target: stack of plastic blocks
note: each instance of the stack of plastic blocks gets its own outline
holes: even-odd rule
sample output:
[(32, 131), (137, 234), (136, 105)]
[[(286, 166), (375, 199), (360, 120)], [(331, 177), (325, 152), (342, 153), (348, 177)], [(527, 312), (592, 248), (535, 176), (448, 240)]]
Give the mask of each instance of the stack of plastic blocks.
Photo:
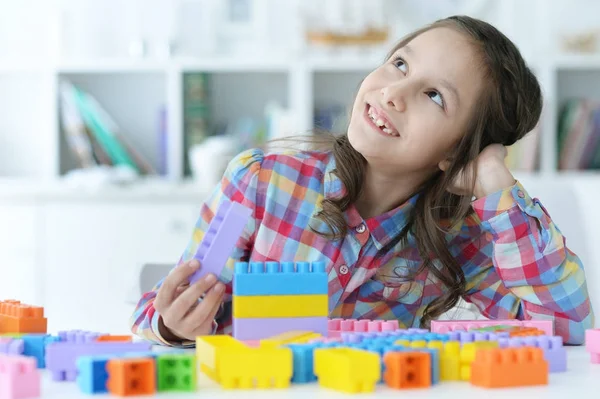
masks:
[(47, 333), (47, 320), (44, 316), (44, 308), (41, 307), (24, 304), (17, 300), (8, 300), (4, 301), (0, 301), (0, 334), (9, 333)]
[(114, 341), (103, 339), (99, 339), (106, 334), (92, 332), (80, 331), (72, 331), (59, 333), (59, 341), (50, 342), (46, 347), (45, 354), (46, 366), (52, 374), (53, 381), (74, 381), (77, 376), (77, 366), (76, 361), (78, 357), (84, 356), (99, 355), (120, 354), (134, 352), (148, 352), (152, 345), (148, 342), (137, 342), (133, 343), (123, 339)]
[(592, 329), (586, 330), (585, 337), (586, 350), (590, 353), (591, 358), (591, 362), (596, 364), (600, 364), (600, 328)]
[(152, 352), (138, 352), (103, 355), (82, 356), (77, 359), (77, 383), (81, 391), (88, 394), (107, 393), (120, 396), (147, 395), (157, 392), (191, 392), (197, 390), (197, 371), (195, 356), (187, 352), (174, 350), (176, 351)]
[(232, 309), (233, 315), (233, 337), (242, 340), (258, 340), (292, 330), (310, 331), (327, 336), (328, 314), (328, 280), (324, 262), (270, 262), (239, 262), (235, 264), (233, 283)]
[(35, 398), (40, 397), (41, 381), (41, 377), (40, 373), (37, 369), (36, 361), (34, 358), (18, 355), (8, 355), (0, 354), (0, 399), (16, 399)]
[(548, 336), (554, 336), (553, 323), (551, 320), (528, 320), (524, 321), (518, 320), (470, 320), (468, 321), (431, 321), (431, 332), (442, 333), (446, 333), (454, 331), (466, 331), (496, 326), (511, 326), (533, 328), (543, 331)]

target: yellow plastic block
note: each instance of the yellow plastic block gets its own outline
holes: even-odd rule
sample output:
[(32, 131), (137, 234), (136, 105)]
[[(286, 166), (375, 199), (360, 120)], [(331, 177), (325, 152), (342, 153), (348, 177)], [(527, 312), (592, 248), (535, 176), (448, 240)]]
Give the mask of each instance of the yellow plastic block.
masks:
[(471, 375), (471, 366), (475, 358), (477, 350), (482, 350), (494, 348), (498, 347), (498, 341), (480, 341), (476, 342), (464, 343), (460, 351), (460, 379), (463, 381), (470, 381)]
[(444, 342), (443, 347), (440, 351), (440, 380), (445, 381), (460, 381), (460, 349), (461, 351), (460, 342)]
[(320, 348), (314, 350), (314, 372), (318, 379), (320, 386), (348, 393), (371, 392), (375, 391), (375, 385), (381, 380), (381, 362), (378, 354), (361, 350), (341, 347), (339, 348)]
[(413, 348), (426, 348), (427, 346), (427, 342), (425, 341), (412, 341), (409, 346)]
[(283, 333), (261, 340), (260, 343), (260, 347), (269, 348), (274, 348), (293, 343), (306, 343), (314, 339), (320, 338), (323, 335), (308, 331), (291, 331)]
[(218, 380), (219, 372), (222, 367), (222, 355), (226, 349), (240, 352), (250, 347), (228, 335), (211, 335), (209, 336), (200, 336), (196, 338), (196, 353), (197, 361), (200, 366), (200, 370), (213, 380), (219, 382)]
[(411, 341), (403, 339), (401, 339), (394, 342), (395, 345), (406, 346), (406, 347), (410, 346), (411, 342)]
[(274, 318), (297, 317), (307, 317), (328, 316), (328, 295), (284, 295), (262, 296), (240, 296), (236, 295), (232, 297), (233, 317), (238, 318)]
[(220, 355), (220, 367), (218, 373), (218, 378), (223, 388), (232, 389), (238, 388), (240, 389), (257, 388), (261, 389), (268, 388), (285, 388), (289, 387), (293, 372), (293, 356), (292, 351), (288, 348), (250, 348), (239, 350), (232, 348), (225, 348)]

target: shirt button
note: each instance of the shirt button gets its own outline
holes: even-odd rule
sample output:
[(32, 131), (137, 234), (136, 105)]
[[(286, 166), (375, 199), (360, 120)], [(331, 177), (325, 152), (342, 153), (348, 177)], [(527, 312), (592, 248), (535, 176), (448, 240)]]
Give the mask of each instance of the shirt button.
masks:
[(517, 194), (520, 198), (524, 198), (525, 196), (524, 192), (522, 190), (518, 190)]
[(364, 233), (366, 231), (366, 227), (364, 223), (361, 223), (360, 225), (356, 227), (356, 231), (360, 234)]
[(346, 275), (349, 271), (349, 267), (348, 269), (347, 265), (342, 265), (341, 267), (340, 265), (339, 271), (341, 275)]

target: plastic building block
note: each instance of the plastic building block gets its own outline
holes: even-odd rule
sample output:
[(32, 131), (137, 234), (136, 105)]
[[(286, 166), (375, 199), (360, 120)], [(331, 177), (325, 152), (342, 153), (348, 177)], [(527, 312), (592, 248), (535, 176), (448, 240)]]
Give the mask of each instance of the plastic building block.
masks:
[(241, 352), (249, 346), (232, 337), (227, 335), (214, 335), (212, 336), (200, 336), (196, 338), (196, 358), (202, 372), (214, 381), (219, 382), (220, 369), (222, 366), (221, 355), (227, 349), (232, 349), (235, 351)]
[(321, 334), (304, 331), (289, 331), (264, 339), (260, 340), (260, 347), (268, 348), (269, 347), (273, 348), (278, 347), (289, 344), (296, 343), (305, 343), (322, 337)]
[(294, 330), (310, 331), (323, 335), (327, 335), (327, 317), (302, 317), (280, 318), (233, 318), (232, 323), (233, 336), (240, 340), (258, 340), (267, 338), (273, 335), (283, 333)]
[(238, 318), (275, 318), (298, 317), (327, 317), (329, 312), (328, 307), (328, 294), (320, 294), (318, 295), (284, 295), (262, 296), (233, 296), (232, 301), (233, 317)]
[(518, 320), (471, 320), (467, 321), (431, 321), (431, 332), (440, 333), (447, 333), (453, 331), (467, 331), (475, 329), (479, 329), (487, 327), (500, 325), (507, 326), (532, 327), (543, 331), (547, 336), (554, 336), (553, 327), (553, 321), (549, 320), (528, 320), (524, 321)]
[(46, 349), (47, 345), (53, 342), (57, 342), (60, 338), (56, 336), (52, 336), (48, 334), (30, 334), (28, 335), (22, 335), (20, 339), (22, 339), (24, 343), (23, 355), (33, 357), (37, 360), (37, 368), (46, 368)]
[(548, 385), (548, 363), (544, 358), (543, 351), (539, 348), (523, 347), (521, 348), (500, 348), (482, 351), (478, 351), (474, 362), (473, 362), (470, 380), (473, 385), (488, 388), (518, 387), (523, 386)]
[(397, 347), (387, 348), (383, 351), (386, 353), (390, 351), (407, 352), (415, 353), (416, 352), (423, 353), (427, 354), (430, 358), (430, 362), (429, 362), (431, 369), (429, 373), (430, 379), (429, 385), (434, 385), (440, 382), (440, 366), (441, 366), (439, 349), (432, 347), (427, 347), (427, 343), (424, 341), (413, 341), (406, 344), (408, 345)]
[(141, 358), (139, 359), (112, 359), (107, 362), (106, 367), (109, 376), (106, 384), (108, 391), (114, 395), (123, 396), (146, 395), (152, 394), (156, 392), (156, 369), (154, 359)]
[(423, 388), (431, 385), (431, 358), (427, 353), (419, 352), (397, 352), (394, 351), (384, 354), (384, 361), (386, 368), (384, 375), (384, 381), (389, 387), (398, 389), (411, 388)]
[(472, 368), (472, 364), (474, 361), (477, 353), (482, 350), (489, 349), (498, 348), (498, 342), (494, 341), (482, 341), (480, 342), (466, 343), (461, 347), (460, 354), (460, 379), (463, 381), (469, 381), (471, 377)]
[(190, 284), (193, 284), (205, 275), (211, 273), (219, 278), (224, 267), (232, 251), (243, 231), (252, 213), (252, 210), (236, 202), (222, 202), (210, 223), (207, 231), (198, 247), (194, 258), (200, 262), (201, 266), (189, 279)]
[(106, 335), (101, 333), (82, 330), (69, 330), (67, 331), (59, 331), (58, 336), (60, 342), (79, 343), (85, 343), (96, 342), (99, 337)]
[(263, 389), (266, 388), (285, 388), (289, 387), (293, 372), (293, 360), (292, 351), (288, 348), (247, 348), (240, 350), (233, 348), (225, 348), (222, 352), (220, 356), (221, 365), (218, 378), (223, 388), (230, 389), (238, 388), (242, 389), (255, 388)]
[[(399, 329), (399, 324), (398, 320), (367, 320), (345, 319), (334, 318), (329, 320), (328, 325), (328, 337), (340, 337), (343, 332), (372, 332), (395, 331)], [(428, 332), (427, 330), (423, 330), (421, 331)]]
[(44, 316), (44, 308), (40, 307), (23, 304), (19, 301), (14, 300), (0, 301), (0, 333), (47, 333), (47, 320)]
[(175, 391), (185, 392), (196, 391), (197, 387), (196, 359), (194, 355), (188, 354), (168, 354), (166, 355), (161, 355), (156, 358), (157, 374), (157, 389), (160, 392)]
[(16, 355), (17, 356), (0, 355), (0, 399), (17, 399), (36, 398), (40, 397), (41, 381), (41, 376), (37, 368), (35, 359), (28, 357)]
[(319, 348), (314, 350), (314, 372), (318, 379), (320, 386), (327, 388), (349, 393), (368, 392), (373, 392), (377, 383), (381, 378), (381, 364), (379, 355), (371, 352), (349, 348)]
[(118, 355), (124, 354), (130, 352), (148, 352), (151, 348), (151, 344), (146, 342), (95, 342), (83, 343), (61, 342), (52, 342), (46, 346), (46, 366), (51, 372), (53, 381), (74, 381), (77, 375), (77, 368), (76, 359), (81, 356), (100, 355), (107, 355), (111, 354)]
[(233, 284), (233, 295), (252, 296), (285, 295), (328, 295), (328, 277), (326, 273), (326, 267), (324, 262), (300, 262), (270, 262), (239, 262), (235, 264)]
[(134, 338), (130, 335), (102, 335), (95, 339), (96, 342), (132, 342)]
[(300, 344), (291, 344), (287, 346), (292, 352), (293, 356), (293, 368), (292, 383), (308, 383), (318, 380), (314, 372), (314, 350), (318, 348), (326, 348), (341, 347), (341, 343), (327, 342), (314, 342), (316, 343)]
[(443, 381), (461, 381), (460, 372), (461, 368), (460, 353), (461, 348), (459, 342), (446, 342), (440, 352), (440, 379)]
[(591, 357), (591, 363), (600, 364), (600, 328), (596, 329), (590, 329), (586, 330), (585, 334), (585, 338), (586, 350), (590, 353)]
[(0, 338), (0, 354), (15, 355), (22, 355), (24, 350), (24, 341), (21, 339), (4, 338)]
[(557, 336), (552, 337), (542, 336), (530, 336), (528, 337), (503, 338), (498, 340), (500, 348), (504, 348), (511, 347), (515, 348), (527, 346), (528, 347), (538, 347), (543, 350), (545, 360), (549, 363), (549, 372), (563, 372), (567, 370), (567, 355), (565, 347), (564, 349), (562, 338)]
[(77, 373), (76, 382), (80, 390), (84, 393), (91, 394), (108, 392), (106, 384), (109, 376), (106, 367), (108, 361), (115, 357), (111, 355), (105, 355), (103, 356), (82, 356), (76, 359)]

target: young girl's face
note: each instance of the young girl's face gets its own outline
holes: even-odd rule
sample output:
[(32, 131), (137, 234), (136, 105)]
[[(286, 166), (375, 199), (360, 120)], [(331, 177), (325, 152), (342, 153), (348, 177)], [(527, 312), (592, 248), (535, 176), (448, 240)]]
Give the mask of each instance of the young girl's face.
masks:
[(359, 90), (353, 108), (348, 133), (349, 140), (353, 147), (366, 158), (369, 163), (393, 173), (435, 172), (438, 168), (442, 168), (451, 149), (464, 134), (483, 84), (482, 74), (478, 66), (480, 62), (476, 56), (473, 46), (463, 34), (448, 28), (436, 28), (423, 33), (401, 48), (384, 64), (369, 74), (364, 80)]

